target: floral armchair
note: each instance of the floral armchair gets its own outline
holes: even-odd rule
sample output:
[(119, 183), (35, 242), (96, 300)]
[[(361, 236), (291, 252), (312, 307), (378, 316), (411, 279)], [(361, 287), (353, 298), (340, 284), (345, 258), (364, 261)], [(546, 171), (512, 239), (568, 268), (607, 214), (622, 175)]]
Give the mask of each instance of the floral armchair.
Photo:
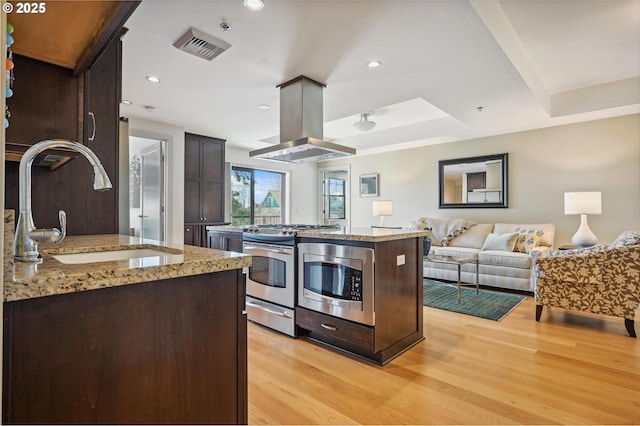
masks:
[(624, 318), (627, 331), (631, 337), (636, 337), (634, 326), (634, 319), (640, 303), (640, 234), (632, 231), (626, 231), (611, 244), (573, 250), (550, 252), (547, 257), (537, 259), (534, 265), (536, 314), (536, 321), (539, 321), (544, 306), (608, 315)]

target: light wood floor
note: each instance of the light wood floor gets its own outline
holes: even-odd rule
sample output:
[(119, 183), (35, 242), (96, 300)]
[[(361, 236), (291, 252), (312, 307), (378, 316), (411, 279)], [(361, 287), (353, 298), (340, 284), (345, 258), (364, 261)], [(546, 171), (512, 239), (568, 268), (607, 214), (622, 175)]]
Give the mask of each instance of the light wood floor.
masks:
[[(546, 307), (539, 323), (534, 320), (534, 300), (529, 297), (500, 322), (491, 321), (424, 307), (425, 340), (384, 367), (375, 366), (342, 355), (303, 339), (292, 339), (250, 322), (248, 332), (249, 424), (604, 424), (640, 424), (640, 339), (628, 338), (622, 319), (584, 315)], [(636, 329), (640, 333), (640, 323), (636, 318)]]

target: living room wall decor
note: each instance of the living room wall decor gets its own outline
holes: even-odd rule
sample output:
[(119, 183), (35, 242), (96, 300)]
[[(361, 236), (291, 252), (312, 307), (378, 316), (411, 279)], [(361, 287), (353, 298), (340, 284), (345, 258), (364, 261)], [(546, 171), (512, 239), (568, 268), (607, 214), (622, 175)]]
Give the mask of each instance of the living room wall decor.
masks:
[(377, 197), (379, 194), (379, 188), (378, 173), (372, 174), (360, 175), (360, 197)]
[(499, 154), (444, 160), (439, 160), (439, 208), (508, 208), (508, 153)]

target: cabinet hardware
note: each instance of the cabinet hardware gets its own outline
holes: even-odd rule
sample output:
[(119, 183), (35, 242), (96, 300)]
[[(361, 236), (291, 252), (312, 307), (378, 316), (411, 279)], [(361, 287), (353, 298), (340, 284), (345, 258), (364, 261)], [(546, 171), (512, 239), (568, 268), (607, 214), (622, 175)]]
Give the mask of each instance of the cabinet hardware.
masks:
[(90, 112), (88, 112), (88, 115), (91, 117), (93, 126), (92, 133), (90, 137), (89, 136), (88, 141), (94, 141), (96, 132), (96, 122), (94, 113)]
[(335, 326), (323, 323), (322, 323), (320, 324), (322, 328), (332, 331), (336, 331), (339, 329)]

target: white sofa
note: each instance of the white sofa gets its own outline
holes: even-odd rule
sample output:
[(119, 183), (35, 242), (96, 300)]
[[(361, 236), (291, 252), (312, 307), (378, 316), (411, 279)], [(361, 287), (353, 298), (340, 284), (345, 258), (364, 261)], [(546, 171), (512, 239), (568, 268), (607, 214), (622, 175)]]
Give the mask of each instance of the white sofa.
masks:
[[(481, 285), (532, 292), (534, 288), (531, 272), (531, 251), (536, 251), (535, 257), (544, 257), (546, 253), (553, 249), (555, 228), (552, 223), (538, 224), (529, 224), (485, 223), (472, 226), (449, 241), (446, 246), (442, 246), (436, 241), (432, 241), (431, 253), (454, 256), (465, 256), (474, 255), (478, 256), (478, 280)], [(498, 250), (482, 250), (483, 246), (489, 234), (511, 234), (518, 228), (525, 230), (531, 230), (542, 231), (537, 246), (527, 253)], [(441, 280), (457, 281), (457, 266), (452, 264), (437, 263), (423, 259), (423, 277)], [(476, 264), (462, 264), (461, 273), (461, 281), (470, 284), (475, 284), (476, 276)]]

